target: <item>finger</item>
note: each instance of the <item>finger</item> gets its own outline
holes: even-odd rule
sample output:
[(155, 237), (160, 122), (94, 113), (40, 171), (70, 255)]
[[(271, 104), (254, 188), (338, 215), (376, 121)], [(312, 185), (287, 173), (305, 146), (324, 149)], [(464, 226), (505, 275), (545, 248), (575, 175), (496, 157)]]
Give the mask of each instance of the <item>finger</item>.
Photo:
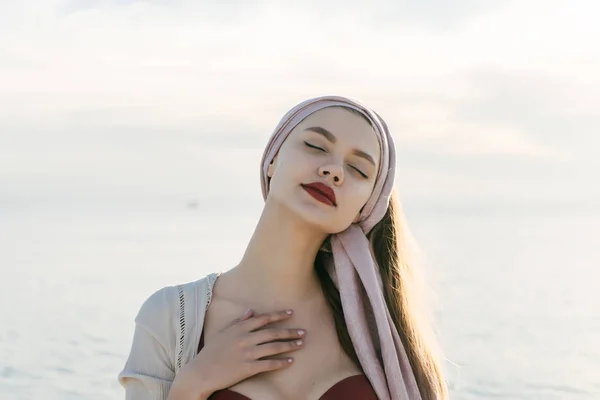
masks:
[(271, 342), (256, 346), (252, 351), (252, 358), (257, 360), (266, 357), (277, 355), (283, 353), (292, 351), (296, 351), (303, 347), (304, 341), (300, 339), (290, 341), (282, 342)]
[(257, 315), (254, 316), (245, 321), (242, 322), (242, 328), (246, 331), (253, 331), (260, 328), (272, 323), (281, 321), (286, 320), (290, 318), (292, 314), (292, 310), (283, 310), (285, 311), (280, 311)]
[(240, 322), (248, 319), (252, 317), (253, 315), (253, 310), (250, 308), (248, 308), (241, 316), (233, 320), (227, 327), (232, 326)]
[(257, 345), (265, 343), (270, 342), (281, 340), (288, 340), (299, 339), (305, 336), (306, 331), (302, 329), (264, 329), (250, 333), (248, 342), (253, 345)]
[(294, 360), (294, 359), (290, 357), (288, 358), (279, 358), (264, 360), (258, 360), (252, 363), (252, 373), (257, 374), (263, 372), (272, 371), (284, 368), (291, 366)]
[(242, 315), (239, 319), (241, 321), (246, 320), (252, 317), (254, 312), (253, 311), (251, 308), (248, 308)]

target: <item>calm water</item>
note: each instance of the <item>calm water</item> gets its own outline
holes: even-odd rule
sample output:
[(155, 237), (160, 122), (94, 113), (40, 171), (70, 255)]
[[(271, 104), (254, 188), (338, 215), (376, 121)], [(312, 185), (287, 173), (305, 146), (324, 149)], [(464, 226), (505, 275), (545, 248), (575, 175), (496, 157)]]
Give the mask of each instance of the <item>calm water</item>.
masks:
[[(213, 270), (229, 269), (239, 258), (256, 220), (255, 212), (218, 221), (200, 211), (177, 205), (169, 208), (75, 210), (0, 210), (0, 399), (117, 399), (125, 396), (116, 379), (129, 350), (135, 314), (144, 299), (161, 286), (194, 280)], [(410, 225), (428, 257), (430, 275), (438, 297), (437, 325), (447, 357), (458, 367), (447, 363), (454, 399), (600, 399), (600, 214), (596, 212), (513, 212), (428, 210), (424, 208), (407, 213)]]

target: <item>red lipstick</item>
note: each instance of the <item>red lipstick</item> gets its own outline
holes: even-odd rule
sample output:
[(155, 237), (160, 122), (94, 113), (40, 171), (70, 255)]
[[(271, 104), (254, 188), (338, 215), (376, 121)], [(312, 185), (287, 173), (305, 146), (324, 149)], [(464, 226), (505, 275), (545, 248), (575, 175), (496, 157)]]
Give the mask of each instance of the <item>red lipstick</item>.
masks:
[(315, 199), (325, 204), (333, 206), (337, 206), (335, 193), (332, 188), (320, 182), (315, 182), (307, 184), (301, 184), (302, 188)]

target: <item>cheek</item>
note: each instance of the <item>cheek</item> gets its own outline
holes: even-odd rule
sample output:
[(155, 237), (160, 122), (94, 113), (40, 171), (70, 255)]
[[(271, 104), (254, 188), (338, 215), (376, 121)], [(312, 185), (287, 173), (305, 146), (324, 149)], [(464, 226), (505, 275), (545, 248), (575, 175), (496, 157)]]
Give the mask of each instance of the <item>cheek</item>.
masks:
[(293, 189), (301, 183), (303, 183), (306, 179), (308, 167), (306, 163), (299, 162), (297, 158), (286, 156), (286, 158), (281, 158), (275, 168), (271, 180), (270, 189), (279, 192), (286, 192)]
[(346, 202), (347, 206), (344, 211), (351, 215), (352, 220), (366, 203), (371, 195), (372, 189), (371, 185), (359, 185), (358, 187), (350, 188), (346, 194)]
[(274, 175), (279, 175), (278, 179), (282, 180), (284, 179), (289, 181), (289, 183), (299, 183), (305, 181), (313, 168), (311, 164), (311, 159), (304, 157), (296, 151), (287, 151), (281, 155), (280, 161), (275, 170)]

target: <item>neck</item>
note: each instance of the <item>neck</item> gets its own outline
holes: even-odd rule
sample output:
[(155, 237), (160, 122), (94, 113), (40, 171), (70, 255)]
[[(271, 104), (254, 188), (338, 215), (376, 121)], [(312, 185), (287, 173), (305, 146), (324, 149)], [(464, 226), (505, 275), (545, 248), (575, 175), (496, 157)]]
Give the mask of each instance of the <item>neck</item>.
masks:
[(314, 260), (318, 251), (327, 235), (314, 226), (309, 225), (298, 216), (279, 204), (268, 201), (260, 218), (252, 237), (240, 263), (231, 272), (232, 276), (236, 276), (236, 281), (244, 283), (240, 290), (246, 298), (251, 298), (260, 304), (271, 304), (275, 305), (294, 304), (304, 299), (309, 298), (320, 289), (320, 284), (314, 268)]

